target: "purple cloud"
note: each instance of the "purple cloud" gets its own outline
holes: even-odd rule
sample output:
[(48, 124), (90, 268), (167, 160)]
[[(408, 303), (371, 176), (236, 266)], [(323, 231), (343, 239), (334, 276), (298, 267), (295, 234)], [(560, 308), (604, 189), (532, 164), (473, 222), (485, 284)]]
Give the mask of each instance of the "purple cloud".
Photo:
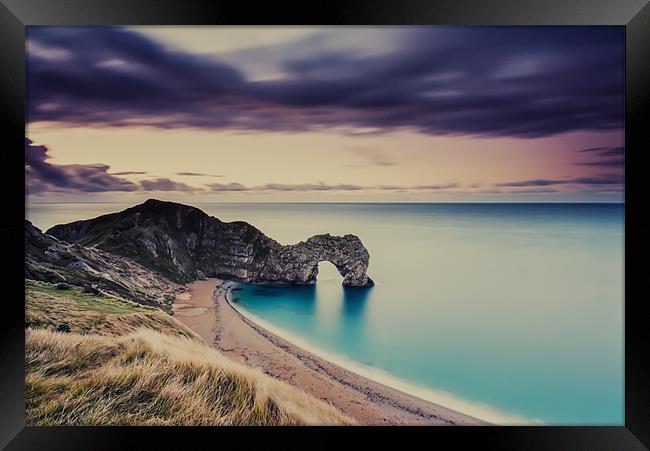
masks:
[(223, 175), (219, 174), (209, 174), (205, 173), (189, 172), (177, 172), (176, 175), (183, 176), (196, 176), (209, 177), (213, 177), (217, 178), (219, 177), (223, 177)]
[(239, 183), (234, 183), (224, 184), (215, 183), (207, 186), (213, 191), (220, 192), (232, 192), (247, 191), (251, 189)]
[(124, 171), (120, 172), (115, 172), (109, 173), (114, 176), (134, 175), (141, 175), (148, 174), (148, 172), (144, 171)]
[(145, 180), (140, 182), (141, 187), (146, 191), (168, 191), (191, 192), (199, 191), (200, 189), (193, 187), (181, 182), (176, 182), (168, 178), (155, 178), (157, 179)]
[(581, 177), (557, 179), (535, 179), (520, 181), (508, 182), (495, 184), (496, 187), (524, 187), (539, 186), (568, 185), (576, 184), (577, 185), (589, 185), (593, 186), (608, 185), (619, 185), (624, 183), (624, 179), (622, 175), (612, 174), (602, 174), (591, 177)]
[(578, 152), (583, 152), (596, 153), (602, 156), (620, 156), (624, 155), (625, 147), (596, 147), (594, 148), (579, 149)]
[(584, 153), (586, 152), (592, 154), (596, 159), (591, 161), (575, 163), (576, 165), (583, 166), (603, 167), (610, 168), (623, 168), (625, 163), (625, 151), (624, 147), (598, 147), (594, 148), (590, 148), (578, 150), (578, 152)]
[(584, 162), (576, 163), (577, 165), (584, 166), (602, 167), (613, 168), (623, 168), (625, 163), (625, 158), (611, 158), (609, 159), (599, 160)]
[(560, 190), (549, 188), (540, 188), (536, 189), (525, 189), (513, 190), (508, 193), (515, 194), (546, 194), (557, 193), (561, 192)]
[(142, 171), (127, 171), (109, 174), (110, 166), (103, 164), (91, 164), (85, 165), (79, 164), (57, 165), (49, 162), (48, 147), (41, 145), (35, 145), (30, 139), (25, 139), (25, 158), (26, 186), (28, 194), (40, 194), (48, 192), (81, 192), (89, 193), (112, 192), (157, 191), (181, 191), (192, 192), (200, 189), (164, 178), (158, 178), (134, 183), (118, 175), (147, 174)]
[(441, 190), (459, 187), (457, 183), (444, 184), (438, 185), (433, 184), (429, 185), (404, 186), (396, 185), (376, 185), (364, 186), (352, 184), (328, 184), (320, 182), (318, 183), (286, 184), (272, 183), (256, 186), (249, 187), (240, 183), (218, 184), (219, 183), (207, 185), (211, 190), (219, 192), (240, 191), (272, 191), (291, 192), (314, 191), (350, 191), (373, 190), (387, 191), (418, 190)]
[(52, 164), (48, 161), (49, 157), (47, 147), (40, 145), (34, 145), (31, 140), (25, 139), (25, 146), (26, 185), (28, 194), (36, 194), (48, 191), (67, 191), (90, 192), (121, 191), (125, 192), (136, 191), (140, 188), (135, 183), (108, 173), (110, 166), (102, 164), (83, 165), (79, 164), (59, 165)]
[(408, 129), (434, 135), (472, 135), (538, 137), (573, 131), (621, 129), (623, 124), (624, 31), (616, 27), (484, 27), (404, 28), (394, 40), (398, 51), (360, 55), (351, 50), (321, 51), (309, 39), (293, 43), (294, 48), (304, 46), (314, 50), (299, 58), (277, 46), (257, 50), (271, 52), (283, 76), (272, 80), (248, 80), (234, 64), (227, 64), (212, 56), (201, 56), (170, 49), (141, 34), (120, 27), (30, 27), (27, 32), (29, 45), (27, 70), (28, 122), (53, 121), (82, 125), (107, 126), (145, 125), (163, 128), (183, 127), (218, 129), (301, 131), (331, 128), (368, 128), (380, 131)]

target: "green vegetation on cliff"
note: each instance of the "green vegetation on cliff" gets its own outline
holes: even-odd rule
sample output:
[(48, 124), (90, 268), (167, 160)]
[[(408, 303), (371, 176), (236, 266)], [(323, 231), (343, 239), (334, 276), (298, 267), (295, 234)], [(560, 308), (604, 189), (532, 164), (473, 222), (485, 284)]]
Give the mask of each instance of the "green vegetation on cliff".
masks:
[(272, 282), (295, 284), (313, 283), (316, 279), (318, 262), (325, 260), (332, 262), (343, 276), (343, 285), (365, 287), (374, 284), (367, 274), (370, 256), (360, 239), (354, 235), (334, 236), (327, 234), (314, 236), (303, 242), (285, 246), (268, 237), (252, 225), (242, 221), (224, 222), (192, 206), (150, 199), (143, 203), (120, 212), (52, 227), (46, 232), (59, 240), (90, 247), (132, 260), (174, 282), (185, 283), (196, 280), (202, 275), (242, 281), (249, 283)]

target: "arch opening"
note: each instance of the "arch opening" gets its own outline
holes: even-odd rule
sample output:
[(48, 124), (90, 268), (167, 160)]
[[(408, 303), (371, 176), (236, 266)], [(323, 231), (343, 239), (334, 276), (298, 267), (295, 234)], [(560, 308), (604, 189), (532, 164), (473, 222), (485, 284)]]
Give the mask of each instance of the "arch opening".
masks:
[(314, 267), (314, 281), (335, 281), (341, 284), (344, 280), (345, 276), (343, 273), (335, 264), (328, 260), (320, 260)]

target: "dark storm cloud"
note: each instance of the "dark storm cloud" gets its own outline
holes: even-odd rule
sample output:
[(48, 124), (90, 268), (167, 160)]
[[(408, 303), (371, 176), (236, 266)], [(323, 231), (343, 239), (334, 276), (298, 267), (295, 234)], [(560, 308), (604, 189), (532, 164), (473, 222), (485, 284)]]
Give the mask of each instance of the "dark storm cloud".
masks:
[(36, 194), (48, 191), (104, 192), (109, 191), (120, 191), (125, 192), (136, 191), (140, 188), (135, 183), (108, 173), (110, 168), (108, 165), (98, 164), (85, 165), (77, 164), (60, 165), (50, 164), (47, 147), (40, 145), (34, 145), (31, 140), (25, 139), (25, 148), (26, 181), (28, 194)]
[(560, 185), (587, 185), (591, 186), (610, 185), (621, 185), (624, 181), (623, 176), (614, 174), (602, 174), (597, 176), (585, 177), (581, 177), (557, 179), (535, 179), (520, 181), (508, 182), (495, 184), (496, 187), (534, 187)]
[(58, 185), (65, 183), (66, 177), (64, 170), (62, 168), (53, 165), (46, 161), (49, 157), (47, 154), (48, 150), (47, 147), (40, 145), (34, 145), (32, 141), (28, 139), (25, 139), (25, 165), (29, 168), (31, 173), (37, 175), (43, 182)]
[[(299, 131), (334, 127), (361, 128), (384, 131), (406, 128), (430, 134), (537, 137), (578, 130), (605, 130), (623, 127), (623, 29), (608, 27), (467, 28), (405, 28), (398, 39), (399, 50), (388, 53), (358, 55), (351, 50), (326, 51), (315, 48), (310, 56), (298, 58), (275, 48), (273, 56), (285, 76), (273, 80), (249, 81), (236, 66), (208, 57), (170, 50), (143, 35), (121, 28), (58, 28), (36, 27), (28, 29), (28, 120), (104, 126), (149, 125), (163, 128), (180, 127), (219, 129)], [(292, 45), (309, 45), (309, 39)]]
[(87, 193), (149, 191), (183, 191), (190, 192), (199, 190), (183, 183), (175, 182), (169, 179), (159, 178), (135, 183), (117, 175), (146, 174), (142, 171), (128, 171), (109, 174), (110, 166), (103, 164), (90, 164), (86, 165), (78, 164), (57, 165), (49, 162), (48, 147), (41, 145), (35, 145), (30, 139), (25, 139), (25, 158), (26, 186), (28, 194), (40, 194), (48, 192), (80, 192)]

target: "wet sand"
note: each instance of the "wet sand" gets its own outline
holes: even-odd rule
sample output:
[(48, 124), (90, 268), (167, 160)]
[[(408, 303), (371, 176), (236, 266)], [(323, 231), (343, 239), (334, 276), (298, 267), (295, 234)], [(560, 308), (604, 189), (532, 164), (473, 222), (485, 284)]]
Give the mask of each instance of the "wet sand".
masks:
[(231, 359), (259, 369), (273, 377), (282, 380), (334, 405), (344, 413), (362, 424), (381, 425), (410, 424), (415, 425), (477, 425), (486, 423), (444, 407), (417, 398), (358, 375), (323, 359), (289, 342), (254, 323), (234, 309), (227, 300), (227, 284), (220, 280), (210, 279), (189, 284), (190, 292), (179, 296), (174, 305), (176, 318), (196, 332), (205, 340)]

